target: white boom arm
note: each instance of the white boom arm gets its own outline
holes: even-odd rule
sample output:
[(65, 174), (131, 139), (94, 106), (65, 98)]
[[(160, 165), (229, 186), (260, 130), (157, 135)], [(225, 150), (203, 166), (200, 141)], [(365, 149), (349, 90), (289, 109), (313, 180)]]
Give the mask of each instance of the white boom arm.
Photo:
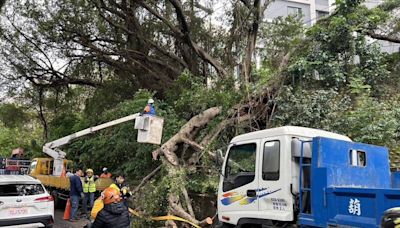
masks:
[[(80, 137), (87, 135), (100, 130), (106, 128), (120, 124), (126, 122), (133, 120), (139, 117), (139, 112), (122, 118), (105, 123), (97, 126), (88, 128), (80, 131), (61, 138), (45, 144), (43, 147), (43, 152), (49, 155), (54, 158), (54, 168), (53, 175), (60, 175), (62, 170), (62, 161), (65, 157), (66, 153), (58, 149), (58, 147), (65, 145), (69, 143), (73, 140)], [(56, 168), (56, 166), (61, 167), (61, 168)]]

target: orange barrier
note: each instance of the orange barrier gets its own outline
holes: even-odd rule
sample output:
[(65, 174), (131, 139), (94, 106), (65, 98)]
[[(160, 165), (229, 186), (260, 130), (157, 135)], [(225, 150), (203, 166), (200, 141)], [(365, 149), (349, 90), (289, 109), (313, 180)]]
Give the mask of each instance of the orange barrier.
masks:
[(63, 219), (65, 220), (69, 220), (70, 219), (71, 205), (70, 199), (68, 198), (66, 205), (66, 207), (64, 213)]

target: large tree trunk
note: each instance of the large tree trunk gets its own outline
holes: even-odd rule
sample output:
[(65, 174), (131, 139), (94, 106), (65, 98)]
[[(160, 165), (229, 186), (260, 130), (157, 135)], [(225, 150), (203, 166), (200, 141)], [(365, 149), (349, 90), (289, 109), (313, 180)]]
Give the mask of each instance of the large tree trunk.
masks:
[(259, 25), (261, 22), (264, 15), (265, 10), (269, 4), (270, 0), (264, 0), (263, 5), (261, 0), (255, 0), (251, 6), (248, 1), (242, 0), (242, 1), (249, 9), (252, 13), (253, 20), (251, 25), (248, 30), (247, 35), (247, 42), (246, 47), (245, 54), (242, 65), (242, 79), (245, 85), (250, 81), (250, 76), (252, 69), (252, 58), (255, 53), (256, 49), (257, 38), (259, 29)]
[[(160, 147), (161, 148), (153, 152), (153, 156), (155, 159), (159, 155), (163, 155), (162, 163), (166, 168), (169, 177), (173, 179), (177, 177), (181, 172), (182, 167), (186, 164), (180, 164), (177, 154), (179, 145), (186, 144), (193, 148), (196, 151), (204, 148), (195, 141), (196, 136), (199, 130), (203, 128), (217, 116), (221, 113), (222, 107), (214, 107), (206, 110), (190, 119), (181, 129), (181, 130)], [(190, 199), (187, 193), (186, 187), (182, 184), (181, 189), (182, 194), (178, 192), (170, 192), (168, 196), (169, 208), (169, 213), (176, 215), (194, 223), (201, 225), (210, 224), (211, 219), (207, 218), (203, 220), (198, 220), (195, 218)], [(187, 212), (181, 204), (184, 202), (189, 211)], [(184, 196), (182, 201), (182, 197), (180, 195)]]
[(38, 116), (42, 124), (44, 130), (43, 131), (43, 138), (45, 142), (48, 141), (48, 126), (46, 118), (44, 112), (44, 90), (43, 88), (39, 88), (38, 99), (38, 103), (39, 109), (37, 110), (38, 112)]

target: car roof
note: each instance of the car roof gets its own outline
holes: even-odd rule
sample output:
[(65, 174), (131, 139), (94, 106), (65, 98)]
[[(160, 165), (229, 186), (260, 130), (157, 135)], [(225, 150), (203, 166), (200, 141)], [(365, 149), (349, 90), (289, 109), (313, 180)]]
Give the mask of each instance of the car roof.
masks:
[(350, 138), (344, 135), (334, 133), (318, 129), (294, 126), (283, 126), (285, 127), (280, 127), (269, 129), (257, 131), (245, 134), (240, 135), (235, 137), (231, 140), (231, 143), (234, 143), (248, 140), (257, 139), (276, 136), (284, 135), (288, 135), (302, 137), (323, 137), (341, 140), (348, 141), (352, 141)]
[(26, 175), (0, 175), (0, 185), (5, 184), (20, 183), (35, 184), (39, 184), (42, 183), (38, 180), (30, 176)]

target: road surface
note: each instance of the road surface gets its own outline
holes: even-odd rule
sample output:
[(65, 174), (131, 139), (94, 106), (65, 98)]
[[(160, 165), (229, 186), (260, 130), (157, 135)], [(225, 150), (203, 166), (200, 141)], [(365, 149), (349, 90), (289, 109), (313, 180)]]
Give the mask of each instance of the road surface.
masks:
[(55, 212), (55, 221), (54, 228), (82, 228), (90, 221), (84, 218), (81, 218), (79, 221), (72, 223), (67, 220), (64, 220), (63, 217), (64, 210), (60, 209), (56, 209)]

